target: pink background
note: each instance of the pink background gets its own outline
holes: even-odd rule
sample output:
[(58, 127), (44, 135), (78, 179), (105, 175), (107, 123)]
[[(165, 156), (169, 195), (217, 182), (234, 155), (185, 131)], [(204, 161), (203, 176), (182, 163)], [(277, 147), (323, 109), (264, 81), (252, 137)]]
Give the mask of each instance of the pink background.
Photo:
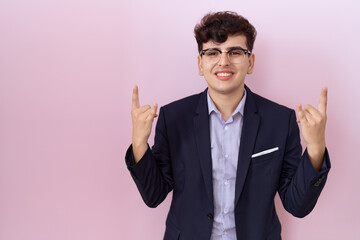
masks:
[(141, 104), (158, 102), (160, 106), (177, 99), (203, 90), (206, 86), (205, 81), (197, 75), (196, 56), (196, 44), (193, 34), (193, 27), (207, 11), (234, 10), (247, 17), (259, 31), (254, 50), (256, 57), (255, 73), (245, 80), (253, 91), (292, 108), (299, 102), (317, 105), (322, 87), (329, 86), (327, 142), (333, 165), (327, 184), (313, 212), (304, 219), (297, 219), (284, 211), (277, 198), (277, 209), (283, 225), (283, 238), (295, 240), (312, 239), (359, 239), (360, 213), (359, 161), (356, 152), (360, 146), (359, 88), (360, 38), (359, 3), (350, 0), (334, 1), (240, 0), (224, 1), (170, 1), (60, 0), (56, 1), (36, 0), (2, 0), (0, 4), (0, 240), (60, 240), (85, 239), (89, 240), (142, 239), (161, 239), (165, 228), (165, 220), (171, 199), (171, 195), (156, 209), (146, 208), (124, 164), (124, 154), (131, 140), (131, 124), (130, 111), (132, 86), (139, 84)]

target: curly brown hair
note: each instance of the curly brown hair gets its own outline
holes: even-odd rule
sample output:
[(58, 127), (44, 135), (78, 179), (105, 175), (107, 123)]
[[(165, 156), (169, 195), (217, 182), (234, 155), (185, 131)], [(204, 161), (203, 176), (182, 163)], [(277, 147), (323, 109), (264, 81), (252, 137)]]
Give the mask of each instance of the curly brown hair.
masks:
[(240, 15), (235, 12), (227, 11), (222, 12), (209, 13), (204, 16), (200, 22), (200, 23), (195, 26), (194, 31), (195, 37), (198, 45), (198, 49), (199, 53), (202, 50), (203, 44), (211, 40), (217, 43), (222, 43), (226, 41), (229, 35), (244, 35), (246, 38), (246, 43), (248, 50), (252, 51), (257, 32), (255, 28), (247, 19)]

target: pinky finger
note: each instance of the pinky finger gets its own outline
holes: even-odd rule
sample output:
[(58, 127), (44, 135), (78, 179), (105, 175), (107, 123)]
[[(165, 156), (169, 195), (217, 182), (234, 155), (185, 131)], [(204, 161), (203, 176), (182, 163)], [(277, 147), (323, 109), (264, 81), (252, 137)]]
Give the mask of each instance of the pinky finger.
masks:
[(301, 104), (298, 104), (297, 107), (297, 120), (296, 120), (299, 124), (301, 121), (305, 121), (306, 119), (305, 115), (302, 108)]
[(152, 120), (158, 116), (156, 112), (157, 112), (157, 111), (158, 106), (156, 102), (151, 109), (149, 115), (148, 115), (146, 120), (150, 120), (150, 119)]

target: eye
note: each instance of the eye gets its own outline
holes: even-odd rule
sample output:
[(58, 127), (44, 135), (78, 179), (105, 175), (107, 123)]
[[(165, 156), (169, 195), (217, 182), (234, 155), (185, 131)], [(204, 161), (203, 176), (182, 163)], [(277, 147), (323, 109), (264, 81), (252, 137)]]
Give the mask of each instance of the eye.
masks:
[(245, 53), (241, 50), (231, 50), (230, 52), (229, 50), (229, 55), (232, 56), (236, 57), (237, 56), (243, 56), (244, 54)]
[(210, 57), (215, 57), (219, 55), (219, 52), (215, 50), (210, 50), (205, 52), (205, 56)]

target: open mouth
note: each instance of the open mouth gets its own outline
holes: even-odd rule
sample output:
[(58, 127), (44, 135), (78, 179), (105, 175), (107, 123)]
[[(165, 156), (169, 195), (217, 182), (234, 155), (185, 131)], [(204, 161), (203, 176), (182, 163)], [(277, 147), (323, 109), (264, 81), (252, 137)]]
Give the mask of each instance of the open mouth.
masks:
[(220, 72), (215, 72), (215, 74), (219, 80), (228, 80), (233, 76), (233, 72), (227, 72), (229, 71), (223, 72), (218, 71)]

